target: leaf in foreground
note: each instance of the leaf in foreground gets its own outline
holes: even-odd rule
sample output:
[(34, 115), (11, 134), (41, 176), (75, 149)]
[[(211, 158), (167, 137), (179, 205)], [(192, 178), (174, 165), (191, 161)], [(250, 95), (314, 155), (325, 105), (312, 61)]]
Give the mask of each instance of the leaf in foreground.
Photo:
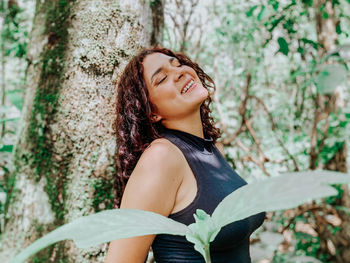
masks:
[(337, 195), (337, 191), (328, 184), (337, 184), (350, 183), (350, 175), (338, 172), (326, 171), (306, 171), (304, 172), (286, 173), (280, 176), (254, 182), (239, 188), (222, 200), (212, 214), (212, 219), (217, 229), (235, 221), (237, 221), (264, 211), (264, 212), (290, 209), (300, 205), (305, 202), (314, 199)]
[(187, 240), (195, 244), (195, 249), (201, 253), (206, 260), (208, 257), (209, 245), (215, 238), (222, 227), (234, 222), (262, 212), (282, 210), (293, 208), (307, 201), (314, 199), (337, 195), (337, 191), (328, 184), (335, 184), (350, 183), (350, 175), (342, 173), (329, 171), (306, 171), (304, 172), (286, 173), (280, 176), (258, 181), (242, 186), (226, 197), (221, 201), (214, 211), (211, 217), (202, 210), (197, 209), (196, 222), (188, 226), (191, 230), (186, 236)]
[(19, 263), (23, 262), (28, 258), (47, 246), (66, 239), (72, 239), (79, 248), (86, 248), (119, 239), (152, 234), (160, 234), (164, 233), (176, 235), (186, 235), (188, 230), (187, 226), (159, 214), (147, 211), (134, 209), (115, 209), (111, 210), (107, 210), (87, 216), (82, 217), (58, 228), (48, 234), (37, 240), (32, 244), (26, 248), (13, 259), (11, 263)]
[(331, 171), (310, 171), (285, 174), (281, 176), (255, 182), (242, 186), (222, 200), (210, 217), (204, 210), (197, 209), (195, 216), (196, 222), (188, 226), (158, 214), (146, 211), (133, 209), (122, 209), (108, 210), (80, 218), (70, 223), (60, 227), (41, 238), (25, 249), (11, 262), (20, 263), (43, 248), (56, 242), (67, 239), (73, 239), (78, 247), (85, 248), (118, 239), (153, 234), (169, 234), (186, 236), (187, 240), (195, 244), (195, 249), (201, 253), (207, 262), (210, 262), (209, 245), (215, 238), (222, 227), (226, 225), (264, 211), (273, 211), (293, 208), (309, 200), (336, 195), (337, 191), (328, 184), (335, 184), (350, 183), (350, 175)]

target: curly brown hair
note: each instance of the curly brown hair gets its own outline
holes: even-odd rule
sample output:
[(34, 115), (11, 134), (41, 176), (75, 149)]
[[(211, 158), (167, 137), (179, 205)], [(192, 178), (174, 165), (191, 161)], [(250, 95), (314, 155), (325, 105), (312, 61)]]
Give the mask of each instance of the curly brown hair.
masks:
[(145, 49), (131, 59), (121, 75), (118, 83), (116, 108), (117, 112), (116, 124), (117, 132), (117, 154), (116, 158), (118, 171), (116, 181), (121, 182), (122, 186), (121, 192), (123, 192), (127, 181), (142, 153), (153, 140), (161, 137), (161, 133), (165, 128), (160, 121), (154, 123), (151, 118), (152, 114), (155, 110), (155, 106), (150, 102), (148, 92), (143, 75), (144, 68), (142, 63), (146, 56), (156, 52), (162, 53), (169, 56), (177, 58), (182, 65), (186, 65), (192, 67), (196, 72), (204, 87), (208, 90), (210, 94), (200, 107), (200, 111), (203, 127), (204, 137), (212, 137), (214, 144), (221, 134), (221, 130), (214, 126), (214, 121), (210, 114), (211, 112), (209, 106), (212, 101), (211, 94), (215, 89), (214, 81), (194, 62), (187, 56), (182, 53), (177, 53), (162, 47), (157, 46), (151, 48)]

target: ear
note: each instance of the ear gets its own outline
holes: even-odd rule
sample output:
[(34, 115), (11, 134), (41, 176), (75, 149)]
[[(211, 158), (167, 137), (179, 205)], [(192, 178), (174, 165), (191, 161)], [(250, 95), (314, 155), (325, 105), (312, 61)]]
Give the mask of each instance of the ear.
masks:
[(156, 114), (152, 114), (152, 115), (151, 119), (153, 123), (160, 121), (162, 118), (162, 117)]

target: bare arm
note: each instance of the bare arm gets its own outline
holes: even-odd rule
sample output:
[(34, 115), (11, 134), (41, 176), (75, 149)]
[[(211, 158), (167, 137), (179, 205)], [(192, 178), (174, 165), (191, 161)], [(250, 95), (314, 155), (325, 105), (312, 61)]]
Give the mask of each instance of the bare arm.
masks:
[[(129, 179), (124, 192), (121, 204), (121, 208), (139, 209), (155, 212), (167, 216), (171, 213), (175, 203), (176, 195), (178, 188), (182, 181), (183, 160), (176, 147), (164, 139), (158, 139), (151, 144), (141, 156), (136, 166)], [(156, 235), (143, 236), (117, 240), (111, 242), (106, 256), (105, 263), (144, 263), (151, 245)]]

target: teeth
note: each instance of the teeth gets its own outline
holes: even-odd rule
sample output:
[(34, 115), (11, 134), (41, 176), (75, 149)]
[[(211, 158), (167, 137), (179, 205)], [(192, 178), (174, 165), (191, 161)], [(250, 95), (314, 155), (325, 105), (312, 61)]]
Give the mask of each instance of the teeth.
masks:
[(192, 85), (193, 83), (194, 85), (194, 81), (192, 80), (191, 80), (182, 91), (181, 93), (183, 94), (183, 93), (187, 92), (187, 91)]

